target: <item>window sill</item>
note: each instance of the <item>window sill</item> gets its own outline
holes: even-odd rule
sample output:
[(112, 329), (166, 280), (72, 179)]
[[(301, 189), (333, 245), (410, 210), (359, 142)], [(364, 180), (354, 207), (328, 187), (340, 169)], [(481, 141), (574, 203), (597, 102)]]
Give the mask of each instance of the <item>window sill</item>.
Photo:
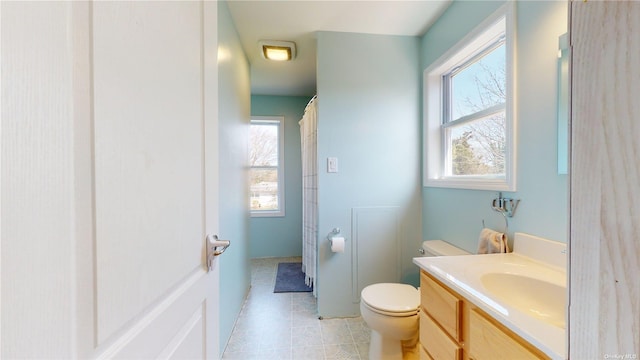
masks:
[(284, 211), (254, 211), (250, 212), (250, 217), (254, 218), (265, 217), (285, 217), (285, 215)]
[(439, 178), (437, 179), (434, 178), (430, 179), (426, 179), (424, 183), (425, 187), (447, 188), (458, 189), (477, 190), (500, 191), (507, 191), (511, 192), (516, 191), (515, 183), (502, 179), (474, 178)]

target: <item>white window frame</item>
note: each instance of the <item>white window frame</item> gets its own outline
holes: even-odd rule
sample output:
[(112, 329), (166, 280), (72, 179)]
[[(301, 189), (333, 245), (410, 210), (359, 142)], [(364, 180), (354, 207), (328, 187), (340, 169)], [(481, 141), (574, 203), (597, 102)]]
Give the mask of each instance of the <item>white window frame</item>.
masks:
[[(272, 124), (278, 124), (278, 164), (277, 168), (278, 178), (278, 210), (250, 210), (251, 217), (285, 217), (285, 173), (284, 169), (285, 165), (284, 160), (284, 136), (285, 120), (284, 116), (252, 116), (250, 121), (251, 125), (259, 123)], [(262, 167), (254, 167), (258, 169)], [(250, 168), (254, 168), (252, 165)]]
[[(516, 134), (515, 101), (516, 97), (515, 76), (515, 2), (507, 2), (475, 28), (424, 71), (423, 78), (424, 93), (423, 106), (424, 110), (423, 119), (423, 186), (428, 187), (436, 187), (481, 190), (516, 191)], [(504, 31), (505, 45), (506, 87), (507, 97), (505, 107), (506, 132), (505, 137), (506, 144), (505, 157), (505, 176), (445, 176), (445, 163), (447, 154), (442, 134), (443, 104), (443, 75), (449, 72), (455, 65), (463, 63), (476, 55), (490, 43), (495, 41)]]

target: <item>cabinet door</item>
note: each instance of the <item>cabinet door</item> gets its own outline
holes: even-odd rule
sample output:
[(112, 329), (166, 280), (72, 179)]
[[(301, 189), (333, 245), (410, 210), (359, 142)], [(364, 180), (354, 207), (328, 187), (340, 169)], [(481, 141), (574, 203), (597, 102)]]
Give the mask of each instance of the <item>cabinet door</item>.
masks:
[(429, 277), (423, 272), (421, 275), (421, 292), (422, 305), (433, 319), (454, 339), (458, 341), (462, 340), (461, 321), (461, 310), (462, 300), (455, 296), (445, 288)]
[(420, 360), (433, 360), (429, 354), (427, 352), (423, 346), (420, 346)]
[(459, 360), (461, 357), (461, 347), (446, 334), (431, 317), (421, 311), (420, 316), (420, 343), (426, 348), (428, 353), (433, 359), (444, 360), (450, 359), (455, 360)]
[(517, 340), (508, 335), (475, 310), (470, 311), (470, 334), (469, 345), (470, 359), (477, 360), (498, 360), (502, 359), (506, 360), (521, 359), (542, 359), (545, 357), (540, 357), (531, 351)]

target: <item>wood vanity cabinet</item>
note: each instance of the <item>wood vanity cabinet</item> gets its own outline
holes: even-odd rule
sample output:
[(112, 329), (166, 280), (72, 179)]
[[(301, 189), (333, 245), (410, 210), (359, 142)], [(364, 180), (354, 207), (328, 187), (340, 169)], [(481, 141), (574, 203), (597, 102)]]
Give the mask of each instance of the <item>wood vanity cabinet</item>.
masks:
[(546, 355), (523, 339), (499, 323), (467, 300), (445, 285), (422, 270), (421, 275), (421, 282), (420, 341), (420, 360), (468, 360), (529, 359), (550, 359)]

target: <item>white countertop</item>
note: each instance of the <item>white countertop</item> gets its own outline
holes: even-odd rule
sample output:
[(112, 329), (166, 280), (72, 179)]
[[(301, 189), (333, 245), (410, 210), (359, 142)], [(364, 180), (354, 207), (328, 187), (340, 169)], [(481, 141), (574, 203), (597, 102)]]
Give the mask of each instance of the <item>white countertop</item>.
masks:
[[(524, 311), (513, 304), (503, 300), (485, 287), (481, 279), (483, 275), (490, 273), (505, 273), (537, 279), (563, 287), (566, 291), (566, 269), (555, 263), (551, 264), (542, 262), (535, 258), (535, 253), (531, 258), (515, 252), (506, 254), (470, 255), (434, 257), (420, 257), (412, 259), (414, 263), (491, 316), (508, 328), (532, 344), (553, 359), (566, 359), (566, 329), (539, 319)], [(559, 248), (553, 244), (552, 253), (546, 257), (553, 257)], [(564, 318), (566, 322), (566, 301), (563, 301), (564, 311)]]

